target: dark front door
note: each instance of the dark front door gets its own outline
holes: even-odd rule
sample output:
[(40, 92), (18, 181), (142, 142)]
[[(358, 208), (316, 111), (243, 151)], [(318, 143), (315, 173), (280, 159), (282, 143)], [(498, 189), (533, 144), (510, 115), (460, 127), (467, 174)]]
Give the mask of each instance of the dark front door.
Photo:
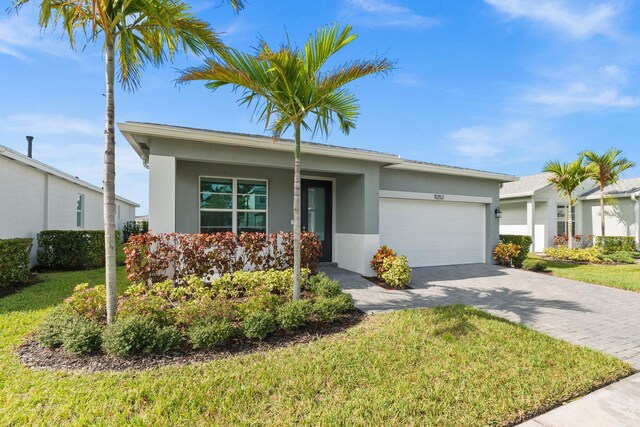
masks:
[(301, 215), (302, 219), (302, 231), (314, 232), (323, 243), (323, 255), (320, 260), (323, 262), (331, 262), (332, 258), (332, 182), (320, 180), (307, 180), (303, 179), (301, 183), (302, 187)]

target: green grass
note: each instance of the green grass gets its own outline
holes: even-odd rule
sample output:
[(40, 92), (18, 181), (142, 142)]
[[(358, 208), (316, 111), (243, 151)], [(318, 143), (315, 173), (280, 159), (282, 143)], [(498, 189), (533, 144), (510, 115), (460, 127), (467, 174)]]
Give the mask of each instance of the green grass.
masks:
[(563, 342), (468, 307), (456, 306), (425, 310), (410, 310), (368, 317), (364, 322), (346, 332), (302, 345), (184, 367), (168, 367), (139, 372), (84, 374), (28, 370), (19, 363), (13, 349), (36, 327), (43, 316), (70, 293), (76, 283), (85, 282), (96, 284), (102, 282), (102, 270), (68, 273), (48, 273), (42, 275), (44, 282), (0, 301), (0, 425), (137, 425), (174, 426), (271, 424), (276, 425), (390, 425), (425, 424), (442, 426), (508, 424), (587, 392), (598, 386), (631, 373), (631, 367), (617, 359)]

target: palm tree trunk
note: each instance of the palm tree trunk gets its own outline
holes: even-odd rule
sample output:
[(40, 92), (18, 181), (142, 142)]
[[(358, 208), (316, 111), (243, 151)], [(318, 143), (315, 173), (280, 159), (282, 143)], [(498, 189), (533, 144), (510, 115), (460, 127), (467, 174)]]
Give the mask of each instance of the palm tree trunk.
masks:
[(568, 206), (567, 221), (567, 225), (568, 237), (567, 235), (568, 243), (568, 247), (569, 249), (573, 249), (573, 234), (572, 213), (572, 207), (571, 202), (570, 200)]
[(107, 40), (105, 58), (106, 84), (106, 112), (105, 137), (103, 192), (104, 235), (105, 247), (105, 278), (106, 288), (107, 322), (110, 324), (114, 322), (116, 314), (116, 258), (115, 225), (115, 144), (114, 121), (115, 114), (114, 97), (114, 73), (115, 69), (114, 58), (114, 42)]
[(294, 238), (294, 272), (293, 299), (296, 300), (300, 299), (301, 291), (301, 184), (300, 161), (300, 125), (295, 123), (295, 140), (294, 163), (294, 204), (293, 208), (294, 216), (293, 232)]
[(600, 205), (601, 227), (601, 246), (604, 250), (605, 246), (605, 214), (604, 193), (604, 187), (602, 184), (600, 187), (601, 192), (600, 197)]

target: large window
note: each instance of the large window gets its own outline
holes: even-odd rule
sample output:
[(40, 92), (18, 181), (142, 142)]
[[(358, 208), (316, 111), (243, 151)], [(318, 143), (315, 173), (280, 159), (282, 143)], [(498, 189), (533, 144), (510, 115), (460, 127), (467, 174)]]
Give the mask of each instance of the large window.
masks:
[(78, 228), (83, 228), (84, 226), (84, 212), (85, 204), (84, 195), (79, 193), (77, 194), (76, 215), (76, 224)]
[(267, 216), (267, 180), (253, 180), (230, 178), (200, 177), (200, 233), (211, 233), (232, 231), (237, 233), (248, 232), (266, 232)]
[[(568, 216), (568, 206), (557, 206), (557, 234), (559, 235), (563, 234), (568, 235), (568, 226), (567, 222)], [(572, 218), (572, 234), (575, 235), (575, 206), (571, 206)]]

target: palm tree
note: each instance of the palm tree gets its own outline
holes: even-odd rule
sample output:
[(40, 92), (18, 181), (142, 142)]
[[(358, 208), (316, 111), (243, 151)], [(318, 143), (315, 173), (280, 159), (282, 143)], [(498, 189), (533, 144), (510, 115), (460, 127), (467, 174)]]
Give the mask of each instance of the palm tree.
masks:
[(635, 163), (622, 156), (621, 158), (622, 151), (612, 147), (601, 155), (589, 150), (582, 153), (586, 159), (586, 166), (589, 178), (593, 179), (598, 184), (600, 191), (601, 245), (604, 249), (605, 243), (605, 187), (616, 183), (624, 171), (635, 166)]
[[(221, 47), (221, 42), (207, 23), (198, 19), (191, 13), (189, 5), (179, 0), (42, 0), (39, 4), (40, 9), (39, 24), (41, 28), (55, 27), (61, 25), (72, 48), (76, 47), (76, 32), (84, 33), (88, 43), (102, 41), (105, 58), (106, 92), (106, 112), (104, 156), (103, 197), (105, 241), (105, 274), (108, 323), (113, 323), (116, 313), (115, 212), (115, 125), (114, 82), (117, 60), (117, 76), (124, 90), (134, 91), (140, 85), (141, 73), (146, 64), (160, 65), (172, 60), (179, 51), (192, 52), (198, 55)], [(32, 0), (14, 0), (13, 6), (18, 10)], [(236, 11), (243, 7), (243, 0), (229, 0)]]
[(294, 159), (294, 201), (293, 205), (294, 219), (294, 299), (300, 299), (300, 245), (301, 213), (300, 142), (302, 129), (328, 137), (331, 125), (337, 120), (341, 131), (347, 134), (354, 128), (359, 108), (356, 97), (343, 86), (365, 76), (388, 72), (392, 67), (391, 62), (384, 58), (349, 62), (328, 71), (323, 69), (327, 61), (335, 54), (357, 38), (348, 25), (341, 30), (338, 24), (319, 29), (299, 50), (288, 44), (274, 51), (263, 40), (256, 54), (252, 55), (228, 48), (218, 53), (218, 58), (209, 59), (200, 67), (187, 70), (180, 78), (180, 82), (202, 80), (208, 82), (204, 85), (213, 91), (227, 84), (242, 91), (238, 104), (256, 107), (259, 121), (263, 121), (275, 140), (292, 127), (295, 140)]
[(567, 224), (567, 237), (569, 250), (573, 248), (573, 217), (572, 208), (576, 202), (574, 195), (575, 190), (587, 179), (587, 174), (586, 170), (583, 166), (583, 157), (581, 154), (578, 159), (569, 163), (561, 163), (557, 160), (548, 162), (543, 166), (543, 171), (552, 174), (548, 179), (554, 186), (557, 192), (567, 200), (568, 209)]

